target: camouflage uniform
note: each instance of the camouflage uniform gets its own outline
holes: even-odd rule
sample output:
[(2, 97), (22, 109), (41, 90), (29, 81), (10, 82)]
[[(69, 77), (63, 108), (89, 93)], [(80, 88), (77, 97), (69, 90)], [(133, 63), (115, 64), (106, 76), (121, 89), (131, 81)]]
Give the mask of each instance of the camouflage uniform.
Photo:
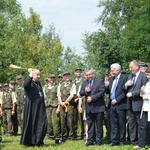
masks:
[(58, 85), (54, 84), (53, 86), (47, 86), (45, 89), (45, 94), (46, 110), (48, 123), (47, 132), (48, 135), (46, 136), (51, 137), (55, 136), (54, 137), (58, 136), (59, 132), (59, 119), (56, 113), (56, 110), (58, 105), (57, 90)]
[[(74, 102), (74, 98), (69, 102), (70, 104), (70, 105), (68, 109), (67, 116), (67, 122), (64, 130), (66, 130), (66, 133), (65, 131), (64, 136), (68, 137), (68, 135), (70, 139), (72, 139), (76, 138), (77, 134), (76, 131), (76, 127), (74, 123), (74, 115), (76, 115), (76, 113), (77, 103)], [(71, 92), (74, 94), (76, 94), (76, 92), (75, 85), (73, 83), (69, 82), (67, 83), (62, 83), (60, 87), (60, 94), (62, 102), (65, 102), (68, 97), (69, 97)], [(63, 120), (64, 122), (65, 107), (60, 107), (60, 112), (61, 124), (61, 128), (62, 128), (64, 123)], [(62, 129), (61, 130), (62, 132)]]
[[(78, 123), (78, 118), (79, 120), (80, 129), (81, 135), (81, 140), (82, 138), (83, 140), (85, 131), (84, 128), (85, 130), (84, 126), (83, 113), (78, 113), (78, 109), (76, 107), (76, 111), (74, 115), (74, 119), (75, 129), (77, 133)], [(80, 79), (76, 78), (75, 81), (72, 82), (76, 85), (76, 91), (79, 91), (82, 83), (84, 80), (83, 78), (78, 78)], [(76, 94), (75, 97), (75, 99), (78, 98), (79, 94)], [(83, 107), (83, 104), (82, 105)]]
[(25, 93), (24, 89), (23, 84), (22, 85), (18, 85), (16, 88), (16, 92), (17, 104), (17, 114), (18, 124), (20, 127), (22, 132), (22, 127), (23, 117), (24, 107), (25, 97)]
[(12, 104), (16, 103), (16, 96), (14, 92), (8, 91), (8, 93), (3, 92), (2, 97), (2, 112), (3, 112), (2, 116), (4, 127), (4, 133), (10, 135), (12, 135), (13, 131), (12, 122), (11, 118), (12, 116), (11, 112), (12, 114)]

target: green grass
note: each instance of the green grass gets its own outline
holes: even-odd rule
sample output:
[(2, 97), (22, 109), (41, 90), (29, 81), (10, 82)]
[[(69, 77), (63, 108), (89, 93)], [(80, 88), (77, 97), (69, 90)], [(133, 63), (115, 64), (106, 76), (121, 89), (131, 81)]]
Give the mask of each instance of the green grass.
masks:
[[(27, 147), (19, 144), (20, 140), (20, 136), (12, 136), (8, 137), (6, 136), (1, 137), (3, 138), (2, 142), (0, 142), (0, 149), (5, 150), (33, 150), (31, 149), (38, 150), (43, 150), (41, 149), (48, 150), (136, 150), (133, 147), (128, 144), (124, 146), (114, 146), (112, 147), (107, 144), (106, 145), (106, 141), (103, 141), (103, 144), (100, 146), (93, 145), (88, 147), (84, 146), (85, 142), (86, 141), (81, 140), (77, 140), (73, 141), (68, 140), (63, 144), (55, 144), (55, 140), (50, 140), (46, 138), (45, 138), (44, 142), (46, 146), (47, 147)], [(142, 150), (148, 149), (148, 147), (141, 149)]]

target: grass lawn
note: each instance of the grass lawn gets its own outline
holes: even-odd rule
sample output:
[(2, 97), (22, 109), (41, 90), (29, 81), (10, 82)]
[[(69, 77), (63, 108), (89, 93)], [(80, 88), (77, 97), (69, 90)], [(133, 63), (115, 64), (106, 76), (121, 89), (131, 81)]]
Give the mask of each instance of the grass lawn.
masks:
[[(5, 150), (33, 150), (31, 149), (38, 150), (42, 150), (40, 149), (49, 150), (136, 150), (133, 147), (128, 144), (124, 146), (112, 146), (114, 147), (108, 146), (108, 145), (106, 141), (103, 141), (103, 144), (100, 146), (93, 145), (88, 147), (84, 146), (85, 142), (86, 141), (81, 140), (77, 140), (73, 141), (67, 140), (64, 144), (58, 145), (60, 144), (55, 144), (55, 142), (54, 140), (50, 140), (46, 138), (45, 138), (44, 142), (46, 146), (47, 147), (27, 147), (19, 144), (20, 140), (20, 136), (13, 136), (7, 137), (9, 136), (5, 136), (1, 137), (3, 138), (2, 142), (0, 142), (0, 149)], [(142, 150), (148, 149), (148, 147), (141, 149)]]

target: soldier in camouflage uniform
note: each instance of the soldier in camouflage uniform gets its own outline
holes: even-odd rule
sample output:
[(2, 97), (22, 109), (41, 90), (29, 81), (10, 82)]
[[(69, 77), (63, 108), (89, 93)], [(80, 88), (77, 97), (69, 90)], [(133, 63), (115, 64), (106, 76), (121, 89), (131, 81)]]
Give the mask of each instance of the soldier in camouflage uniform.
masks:
[(45, 90), (45, 94), (46, 110), (48, 123), (47, 132), (47, 136), (50, 138), (56, 138), (54, 137), (58, 136), (59, 132), (59, 119), (56, 113), (56, 110), (58, 105), (57, 90), (58, 85), (55, 82), (55, 76), (54, 74), (50, 74), (49, 76), (48, 74), (48, 79), (49, 83), (46, 92)]
[[(16, 137), (18, 131), (18, 127), (17, 114), (17, 107), (15, 107), (15, 108), (14, 112), (15, 111), (14, 115), (12, 115), (13, 131), (13, 133)], [(9, 91), (11, 91), (15, 92), (15, 81), (11, 80), (9, 83)]]
[(66, 125), (64, 129), (66, 129), (66, 132), (64, 133), (64, 137), (68, 138), (72, 140), (76, 138), (77, 135), (74, 123), (74, 114), (76, 111), (77, 103), (74, 102), (74, 96), (76, 93), (76, 88), (75, 84), (73, 84), (70, 80), (70, 73), (67, 72), (63, 74), (63, 78), (64, 82), (63, 82), (58, 90), (58, 94), (57, 92), (59, 102), (60, 104), (60, 111), (61, 127), (61, 131), (63, 130), (62, 127), (63, 129), (65, 109), (64, 104), (65, 102), (69, 102), (70, 104), (69, 109), (68, 107), (67, 117), (67, 121)]
[[(78, 120), (79, 118), (80, 131), (81, 139), (84, 139), (84, 135), (85, 131), (84, 128), (85, 130), (84, 126), (83, 113), (81, 112), (78, 113), (78, 109), (76, 107), (76, 113), (74, 115), (74, 122), (76, 130), (77, 130), (78, 124)], [(82, 72), (82, 69), (81, 68), (77, 68), (76, 70), (75, 68), (75, 75), (76, 77), (74, 81), (73, 82), (76, 86), (76, 91), (80, 91), (79, 87), (81, 87), (81, 85), (84, 80), (81, 76)], [(78, 100), (80, 97), (79, 93), (78, 96), (76, 93), (75, 98), (75, 102), (79, 103), (78, 102)]]
[(2, 102), (1, 104), (2, 112), (2, 116), (4, 127), (4, 131), (5, 135), (12, 135), (13, 133), (12, 122), (11, 118), (13, 114), (14, 116), (15, 112), (16, 102), (16, 97), (15, 92), (11, 91), (9, 91), (9, 86), (6, 82), (4, 85), (4, 91), (2, 95), (2, 100), (0, 100)]
[(17, 108), (16, 106), (17, 110), (17, 117), (19, 127), (20, 125), (21, 132), (22, 130), (23, 116), (24, 109), (25, 97), (25, 93), (23, 85), (23, 79), (22, 75), (18, 75), (16, 78), (16, 81), (18, 84), (15, 91), (16, 92), (17, 104)]

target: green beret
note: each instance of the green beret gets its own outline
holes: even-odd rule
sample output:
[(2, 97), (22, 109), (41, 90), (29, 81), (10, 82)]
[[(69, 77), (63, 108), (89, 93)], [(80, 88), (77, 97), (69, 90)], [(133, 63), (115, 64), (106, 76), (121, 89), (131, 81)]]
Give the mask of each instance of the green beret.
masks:
[(142, 67), (147, 67), (148, 65), (144, 63), (140, 63), (139, 66)]

